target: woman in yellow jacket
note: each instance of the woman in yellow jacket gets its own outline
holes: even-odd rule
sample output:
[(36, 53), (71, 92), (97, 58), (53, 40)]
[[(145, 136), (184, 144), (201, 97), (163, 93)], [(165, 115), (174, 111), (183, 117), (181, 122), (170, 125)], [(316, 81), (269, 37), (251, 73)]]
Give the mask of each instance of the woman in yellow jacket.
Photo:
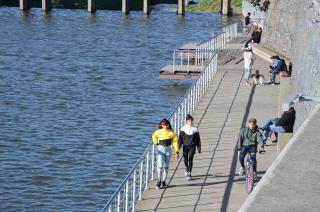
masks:
[(152, 135), (153, 143), (156, 145), (158, 157), (157, 155), (157, 163), (158, 179), (156, 185), (156, 189), (159, 189), (160, 187), (165, 188), (166, 186), (166, 180), (167, 176), (171, 153), (171, 145), (172, 145), (174, 149), (176, 154), (176, 158), (179, 159), (179, 149), (178, 138), (175, 132), (172, 130), (170, 122), (166, 119), (164, 119), (160, 121), (158, 129)]

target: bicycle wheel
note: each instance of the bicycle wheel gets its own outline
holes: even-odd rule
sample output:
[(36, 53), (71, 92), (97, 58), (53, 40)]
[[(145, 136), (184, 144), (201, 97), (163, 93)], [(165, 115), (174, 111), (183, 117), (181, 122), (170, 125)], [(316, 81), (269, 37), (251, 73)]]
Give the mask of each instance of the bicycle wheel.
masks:
[(252, 163), (249, 163), (249, 166), (247, 167), (246, 174), (246, 191), (249, 195), (250, 194), (253, 188), (254, 182), (254, 172)]

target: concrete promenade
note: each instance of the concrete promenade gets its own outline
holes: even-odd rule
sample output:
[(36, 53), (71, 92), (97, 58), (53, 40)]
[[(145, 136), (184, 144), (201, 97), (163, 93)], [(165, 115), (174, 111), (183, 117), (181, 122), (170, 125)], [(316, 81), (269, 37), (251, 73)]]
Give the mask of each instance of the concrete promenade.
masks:
[[(245, 191), (244, 178), (237, 175), (239, 167), (238, 157), (234, 150), (240, 128), (245, 124), (248, 118), (253, 117), (258, 118), (258, 124), (262, 124), (269, 116), (277, 116), (278, 112), (278, 105), (279, 85), (249, 86), (244, 85), (242, 78), (243, 72), (243, 52), (227, 50), (223, 54), (229, 56), (219, 61), (219, 68), (215, 78), (212, 81), (208, 89), (193, 113), (195, 120), (198, 125), (202, 143), (202, 154), (196, 154), (194, 160), (193, 179), (188, 182), (184, 176), (184, 168), (183, 159), (178, 161), (173, 157), (171, 161), (169, 173), (168, 185), (167, 189), (155, 190), (155, 181), (151, 182), (148, 189), (143, 194), (143, 200), (139, 201), (136, 206), (136, 211), (173, 211), (177, 212), (200, 211), (237, 211), (248, 196)], [(265, 147), (266, 153), (257, 155), (258, 165), (258, 181), (262, 176), (275, 158), (277, 149), (275, 144), (269, 144)], [(254, 70), (257, 69), (268, 78), (268, 63), (257, 57), (254, 64)], [(245, 38), (239, 38), (236, 43), (232, 44), (232, 48), (242, 47)]]

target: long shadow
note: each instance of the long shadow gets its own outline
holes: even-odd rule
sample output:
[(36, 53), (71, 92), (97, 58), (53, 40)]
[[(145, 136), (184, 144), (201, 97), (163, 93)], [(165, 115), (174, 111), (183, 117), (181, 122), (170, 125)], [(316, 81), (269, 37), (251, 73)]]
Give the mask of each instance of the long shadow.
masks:
[[(227, 211), (227, 208), (229, 200), (233, 182), (234, 182), (235, 172), (237, 161), (237, 156), (238, 154), (235, 150), (233, 155), (229, 177), (225, 190), (222, 202), (222, 206), (220, 211), (223, 212)], [(246, 108), (245, 114), (244, 114), (242, 122), (242, 126), (245, 126), (246, 122), (246, 121), (248, 118), (250, 110), (252, 103), (253, 98), (256, 86), (254, 85), (253, 84), (251, 91), (248, 102)], [(236, 149), (236, 146), (235, 147)]]
[[(214, 148), (212, 156), (210, 163), (208, 167), (209, 167), (206, 174), (208, 175), (216, 152), (218, 147), (220, 143), (224, 128), (226, 127), (226, 124), (229, 117), (230, 113), (235, 101), (236, 97), (237, 97), (243, 76), (243, 73), (240, 79), (235, 93), (231, 103), (228, 111), (227, 116), (224, 121), (223, 125), (220, 131), (218, 138), (218, 142), (217, 142), (215, 147)], [(201, 198), (202, 193), (205, 185), (209, 185), (206, 182), (208, 177), (206, 176), (200, 190), (199, 195), (193, 210), (195, 212)], [(204, 114), (199, 123), (201, 123), (202, 120), (207, 112), (207, 111), (213, 100), (213, 98), (218, 90), (220, 86), (220, 83), (216, 91), (206, 109)], [(222, 79), (225, 78), (226, 73), (228, 73), (228, 71), (226, 71), (223, 76)], [(229, 179), (227, 180), (228, 184), (229, 184)], [(224, 197), (223, 200), (225, 199)], [(232, 180), (234, 180), (233, 178)], [(232, 186), (232, 183), (231, 184)], [(225, 198), (225, 195), (224, 196)]]
[[(215, 96), (219, 89), (226, 74), (226, 71), (221, 78), (219, 83), (214, 93), (213, 94), (211, 99), (207, 107), (206, 108), (204, 113), (198, 124), (198, 126), (199, 126), (204, 117), (208, 110), (209, 105), (211, 104)], [(165, 191), (168, 188), (164, 189), (160, 197), (159, 201), (156, 206), (154, 210), (155, 211), (157, 211), (159, 208), (161, 202), (162, 202)], [(170, 182), (172, 181), (173, 177), (178, 169), (180, 162), (181, 164), (182, 158), (183, 157), (181, 157), (175, 169), (173, 174), (168, 183), (168, 185), (167, 187), (169, 186), (170, 188)], [(211, 159), (211, 163), (209, 164), (212, 164), (212, 160), (214, 159)], [(208, 175), (208, 172), (205, 174)]]

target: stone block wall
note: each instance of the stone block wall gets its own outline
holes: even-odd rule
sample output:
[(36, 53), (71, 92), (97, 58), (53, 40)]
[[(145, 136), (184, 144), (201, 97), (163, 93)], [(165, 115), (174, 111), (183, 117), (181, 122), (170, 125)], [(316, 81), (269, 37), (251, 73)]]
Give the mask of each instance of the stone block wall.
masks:
[[(262, 38), (262, 45), (275, 51), (281, 55), (291, 59), (293, 63), (292, 84), (293, 94), (301, 94), (309, 96), (320, 96), (320, 5), (319, 0), (271, 0), (270, 9), (264, 27)], [(299, 103), (295, 105), (297, 113), (297, 117), (295, 125), (295, 130), (300, 126), (314, 107), (315, 103)]]

